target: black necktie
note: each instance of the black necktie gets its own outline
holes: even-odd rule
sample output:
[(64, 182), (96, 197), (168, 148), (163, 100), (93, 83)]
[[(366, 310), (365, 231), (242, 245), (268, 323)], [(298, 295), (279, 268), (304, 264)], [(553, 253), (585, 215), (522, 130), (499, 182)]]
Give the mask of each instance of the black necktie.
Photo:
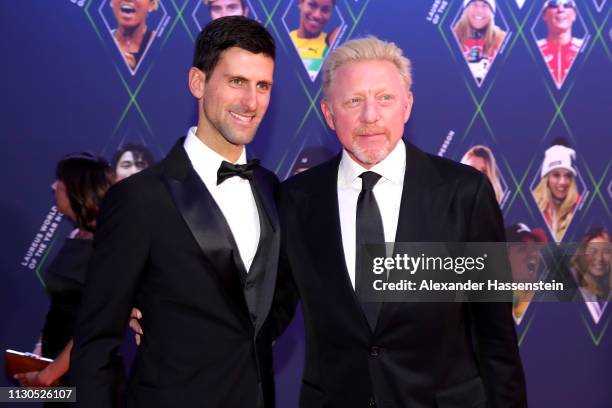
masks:
[[(364, 267), (364, 263), (371, 265), (371, 258), (376, 255), (373, 253), (366, 254), (361, 246), (365, 244), (377, 244), (381, 245), (385, 243), (383, 225), (381, 215), (373, 191), (374, 187), (381, 177), (378, 173), (367, 171), (359, 175), (362, 179), (362, 189), (359, 195), (357, 203), (356, 220), (356, 282), (358, 282), (357, 276)], [(376, 302), (366, 302), (362, 299), (360, 299), (361, 304), (365, 315), (373, 332), (378, 318), (378, 314), (380, 307), (380, 303)], [(364, 269), (363, 273), (366, 273), (368, 269)], [(369, 281), (365, 280), (362, 284)]]
[(252, 180), (254, 168), (259, 165), (259, 160), (255, 159), (251, 159), (245, 164), (233, 164), (226, 161), (222, 161), (217, 173), (217, 185), (221, 184), (224, 181), (229, 178), (236, 176), (249, 180)]

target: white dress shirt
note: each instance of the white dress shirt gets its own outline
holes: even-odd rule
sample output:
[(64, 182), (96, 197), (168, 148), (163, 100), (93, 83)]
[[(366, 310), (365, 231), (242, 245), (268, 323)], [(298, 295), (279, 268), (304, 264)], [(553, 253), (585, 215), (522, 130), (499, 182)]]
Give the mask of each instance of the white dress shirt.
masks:
[[(184, 143), (184, 148), (192, 165), (220, 209), (230, 228), (247, 272), (250, 268), (256, 253), (260, 236), (260, 227), (257, 207), (249, 181), (237, 176), (229, 178), (217, 186), (217, 172), (224, 158), (204, 144), (196, 135), (196, 127), (190, 127)], [(246, 164), (246, 158), (245, 149), (235, 164)]]
[[(406, 154), (404, 142), (400, 139), (393, 151), (382, 161), (374, 166), (370, 170), (382, 176), (374, 187), (373, 192), (381, 213), (385, 242), (394, 242), (398, 223), (406, 162)], [(355, 285), (356, 239), (356, 218), (357, 202), (362, 186), (362, 180), (359, 176), (367, 170), (353, 160), (344, 149), (339, 167), (337, 185), (341, 232), (346, 265), (354, 289)]]

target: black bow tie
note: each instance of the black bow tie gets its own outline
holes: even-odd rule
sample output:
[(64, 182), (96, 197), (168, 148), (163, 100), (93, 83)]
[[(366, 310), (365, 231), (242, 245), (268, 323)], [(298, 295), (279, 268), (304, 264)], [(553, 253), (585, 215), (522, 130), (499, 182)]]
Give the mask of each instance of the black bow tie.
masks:
[(224, 181), (229, 178), (237, 176), (251, 181), (254, 173), (254, 168), (259, 165), (260, 161), (256, 159), (251, 159), (245, 164), (233, 164), (226, 161), (222, 161), (217, 173), (217, 185), (221, 184)]

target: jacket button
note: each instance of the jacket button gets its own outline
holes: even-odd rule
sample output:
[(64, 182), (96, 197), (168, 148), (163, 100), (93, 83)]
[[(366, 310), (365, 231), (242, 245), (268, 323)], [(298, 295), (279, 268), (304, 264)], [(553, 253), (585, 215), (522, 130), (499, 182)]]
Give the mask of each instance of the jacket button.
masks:
[(380, 350), (381, 349), (377, 346), (372, 346), (370, 349), (370, 355), (374, 357), (375, 357), (379, 356)]
[(371, 408), (375, 408), (376, 406), (376, 402), (374, 398), (372, 396), (369, 401), (369, 405), (367, 405)]
[(254, 283), (250, 281), (249, 281), (245, 283), (245, 288), (248, 292), (248, 290), (252, 290), (254, 286)]

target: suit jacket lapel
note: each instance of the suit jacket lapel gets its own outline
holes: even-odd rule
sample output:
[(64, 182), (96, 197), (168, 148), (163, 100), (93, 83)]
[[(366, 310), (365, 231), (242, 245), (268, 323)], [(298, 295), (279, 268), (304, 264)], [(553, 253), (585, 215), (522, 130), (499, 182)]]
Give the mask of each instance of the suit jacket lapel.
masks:
[(267, 316), (272, 302), (278, 267), (278, 255), (280, 244), (280, 232), (277, 208), (275, 202), (275, 193), (272, 185), (261, 168), (257, 167), (254, 172), (254, 176), (252, 184), (253, 194), (259, 198), (264, 214), (259, 215), (263, 233), (263, 224), (267, 218), (271, 229), (269, 236), (265, 240), (266, 247), (264, 244), (264, 237), (261, 235), (257, 251), (265, 251), (265, 264), (263, 281), (258, 289), (257, 304), (257, 319), (255, 327), (256, 334), (260, 330)]
[(216, 276), (225, 290), (230, 301), (236, 309), (243, 322), (251, 326), (248, 312), (238, 272), (235, 258), (237, 251), (233, 236), (224, 216), (202, 181), (193, 168), (182, 146), (184, 139), (180, 139), (165, 160), (165, 180), (174, 202), (203, 253), (212, 265)]
[[(446, 208), (452, 195), (447, 190), (449, 186), (439, 175), (437, 170), (433, 165), (427, 155), (409, 142), (404, 140), (406, 151), (406, 164), (399, 216), (395, 239), (395, 242), (432, 242), (437, 240), (435, 232), (440, 228), (444, 228), (443, 222), (446, 212)], [(380, 312), (377, 328), (381, 328), (401, 303), (384, 303)]]
[(256, 166), (254, 173), (254, 177), (253, 182), (256, 188), (253, 193), (258, 195), (262, 203), (266, 213), (265, 215), (269, 220), (274, 231), (278, 229), (279, 222), (278, 218), (277, 209), (275, 202), (275, 194), (273, 190), (273, 187), (270, 182), (265, 179), (264, 171), (260, 168)]
[[(306, 232), (307, 239), (315, 258), (322, 261), (321, 267), (316, 269), (330, 274), (323, 279), (336, 296), (340, 297), (336, 303), (340, 306), (347, 305), (355, 317), (366, 330), (371, 330), (351, 282), (346, 264), (342, 241), (339, 213), (337, 186), (338, 168), (341, 156), (339, 154), (335, 159), (327, 162), (321, 170), (322, 173), (315, 193), (308, 197), (303, 209), (302, 222)], [(316, 223), (310, 220), (317, 219)]]

